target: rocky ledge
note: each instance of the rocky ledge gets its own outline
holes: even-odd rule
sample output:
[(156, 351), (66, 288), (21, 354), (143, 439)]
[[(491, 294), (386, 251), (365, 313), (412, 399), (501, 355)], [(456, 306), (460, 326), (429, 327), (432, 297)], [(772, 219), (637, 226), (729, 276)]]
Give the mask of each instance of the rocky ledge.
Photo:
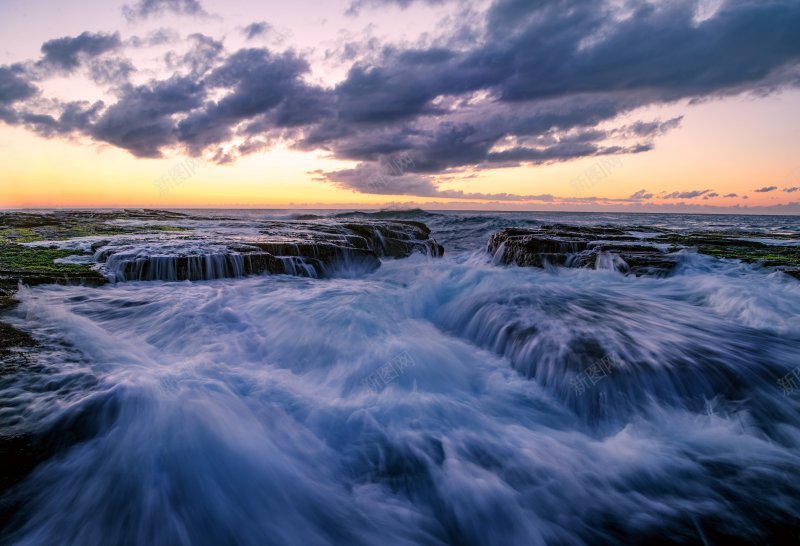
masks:
[(94, 284), (138, 280), (206, 280), (266, 273), (318, 277), (363, 273), (380, 267), (380, 258), (404, 258), (416, 253), (440, 257), (445, 250), (432, 237), (429, 229), (424, 223), (398, 219), (339, 218), (302, 221), (253, 221), (234, 218), (206, 218), (156, 210), (137, 211), (62, 211), (50, 213), (0, 213), (0, 287), (12, 291), (19, 281), (29, 285), (47, 283)]
[(633, 275), (666, 276), (677, 266), (679, 259), (678, 251), (691, 249), (706, 255), (757, 263), (780, 270), (800, 279), (800, 249), (794, 236), (782, 234), (768, 235), (761, 233), (731, 232), (701, 232), (681, 233), (649, 227), (631, 226), (627, 227), (607, 226), (572, 226), (555, 224), (529, 228), (508, 228), (491, 235), (487, 249), (497, 262), (513, 265), (533, 267), (553, 266), (610, 269)]
[(404, 258), (416, 253), (437, 257), (443, 255), (443, 247), (430, 237), (430, 231), (424, 224), (407, 221), (332, 221), (328, 222), (265, 222), (257, 236), (237, 237), (232, 241), (225, 237), (202, 240), (191, 237), (180, 238), (169, 241), (159, 241), (156, 245), (122, 241), (96, 244), (94, 258), (107, 278), (116, 282), (136, 280), (204, 280), (239, 277), (256, 274), (285, 274), (316, 278), (372, 271), (380, 266), (380, 258)]

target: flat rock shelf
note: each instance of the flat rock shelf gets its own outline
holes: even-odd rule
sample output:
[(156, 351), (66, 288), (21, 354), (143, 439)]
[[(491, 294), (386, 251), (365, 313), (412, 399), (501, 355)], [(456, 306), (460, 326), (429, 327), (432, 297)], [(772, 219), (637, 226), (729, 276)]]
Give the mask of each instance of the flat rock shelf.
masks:
[(761, 264), (800, 278), (800, 246), (790, 244), (790, 238), (777, 234), (766, 236), (762, 233), (712, 231), (683, 233), (649, 227), (590, 226), (585, 227), (555, 224), (528, 228), (508, 228), (493, 234), (489, 239), (488, 251), (498, 263), (530, 267), (554, 266), (584, 268), (610, 269), (638, 276), (665, 276), (670, 274), (679, 263), (681, 251), (694, 251), (711, 256)]

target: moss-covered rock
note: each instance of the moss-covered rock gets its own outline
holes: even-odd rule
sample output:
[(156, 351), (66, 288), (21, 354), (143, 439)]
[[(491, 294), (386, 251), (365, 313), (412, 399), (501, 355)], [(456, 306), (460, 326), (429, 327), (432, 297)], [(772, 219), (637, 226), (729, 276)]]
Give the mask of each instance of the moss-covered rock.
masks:
[(102, 284), (106, 282), (104, 277), (87, 265), (67, 263), (56, 263), (55, 260), (79, 254), (77, 251), (54, 248), (25, 246), (17, 244), (0, 243), (0, 287), (11, 291), (21, 282), (27, 285), (32, 285), (53, 283), (72, 284)]
[[(683, 248), (695, 248), (699, 253), (719, 258), (734, 259), (749, 263), (757, 263), (769, 267), (773, 267), (793, 276), (800, 278), (800, 246), (780, 244), (791, 237), (781, 234), (766, 236), (760, 233), (702, 232), (703, 233), (671, 234), (659, 236), (655, 241), (668, 243), (672, 244), (675, 250)], [(769, 244), (761, 240), (774, 240), (776, 244)]]
[[(695, 249), (700, 253), (718, 258), (734, 259), (775, 268), (800, 279), (800, 247), (785, 243), (795, 240), (795, 235), (736, 232), (710, 232), (679, 233), (666, 230), (634, 226), (571, 226), (555, 224), (522, 229), (510, 228), (494, 234), (489, 241), (488, 250), (503, 263), (525, 266), (542, 267), (546, 264), (570, 267), (595, 267), (601, 255), (616, 255), (624, 261), (618, 262), (621, 271), (638, 275), (666, 275), (677, 265), (678, 260), (674, 252), (685, 249)], [(642, 238), (637, 232), (659, 233), (655, 238)]]
[(0, 213), (0, 243), (23, 243), (39, 241), (56, 241), (80, 237), (120, 235), (157, 232), (190, 231), (190, 228), (166, 224), (122, 224), (113, 222), (121, 220), (167, 221), (185, 219), (186, 215), (164, 211), (143, 210), (139, 211), (126, 210), (105, 212), (91, 211), (56, 211), (49, 213), (8, 212)]

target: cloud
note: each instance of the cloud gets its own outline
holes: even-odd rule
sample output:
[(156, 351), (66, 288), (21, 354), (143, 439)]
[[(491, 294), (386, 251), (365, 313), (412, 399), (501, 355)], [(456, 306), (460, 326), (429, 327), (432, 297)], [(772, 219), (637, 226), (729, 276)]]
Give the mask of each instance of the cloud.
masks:
[(648, 90), (663, 100), (720, 93), (763, 80), (783, 67), (796, 64), (800, 48), (796, 30), (800, 22), (800, 5), (789, 0), (770, 2), (728, 2), (710, 18), (698, 23), (695, 19), (696, 3), (687, 1), (655, 4), (643, 2), (630, 3), (628, 17), (615, 17), (612, 3), (547, 0), (533, 2), (518, 0), (497, 0), (489, 10), (487, 45), (473, 52), (465, 62), (471, 65), (488, 63), (503, 74), (500, 91), (505, 100), (523, 100), (579, 92)]
[(181, 56), (176, 55), (173, 51), (167, 54), (166, 59), (168, 66), (174, 70), (179, 71), (183, 69), (195, 78), (199, 78), (213, 68), (224, 52), (224, 46), (222, 42), (218, 41), (211, 37), (200, 33), (194, 33), (188, 36), (189, 46), (188, 52)]
[(659, 198), (662, 199), (693, 199), (707, 194), (713, 190), (695, 190), (682, 192), (676, 191), (664, 195)]
[(259, 22), (255, 22), (248, 25), (242, 29), (242, 32), (249, 41), (257, 37), (262, 36), (270, 32), (272, 29), (271, 25), (263, 21)]
[(655, 196), (651, 193), (649, 193), (643, 189), (636, 192), (629, 197), (629, 199), (638, 201), (639, 200), (646, 200), (651, 199)]
[(385, 168), (362, 164), (353, 169), (342, 170), (331, 173), (317, 172), (319, 180), (324, 180), (332, 182), (340, 188), (353, 190), (359, 193), (386, 195), (408, 195), (428, 197), (473, 200), (518, 201), (553, 202), (556, 198), (551, 194), (528, 195), (518, 195), (506, 193), (496, 193), (492, 194), (473, 192), (466, 192), (459, 190), (442, 190), (428, 178), (406, 173), (400, 174), (394, 174)]
[(24, 72), (22, 68), (18, 66), (0, 66), (0, 106), (4, 105), (8, 105), (15, 102), (27, 99), (33, 96), (37, 93), (37, 88), (29, 82), (24, 76)]
[(440, 5), (449, 0), (353, 0), (346, 12), (347, 15), (358, 15), (362, 9), (369, 7), (373, 7), (396, 6), (405, 9), (415, 3), (434, 5)]
[(242, 122), (248, 122), (242, 132), (249, 134), (294, 126), (298, 124), (316, 122), (326, 111), (325, 101), (315, 95), (316, 88), (303, 82), (302, 76), (309, 71), (309, 65), (305, 60), (290, 52), (275, 55), (266, 49), (243, 49), (228, 57), (223, 64), (212, 71), (202, 82), (206, 90), (230, 90), (221, 99), (204, 104), (203, 108), (191, 113), (177, 125), (177, 132), (181, 142), (194, 153), (199, 153), (207, 147), (227, 141), (234, 135), (234, 128)]
[(166, 28), (162, 28), (151, 32), (146, 37), (134, 36), (128, 39), (126, 43), (132, 47), (150, 47), (157, 46), (178, 41), (180, 38), (180, 34), (174, 30)]
[(83, 133), (97, 118), (104, 105), (102, 101), (91, 103), (84, 101), (73, 101), (61, 104), (61, 113), (56, 117), (49, 114), (35, 114), (24, 112), (20, 115), (19, 121), (31, 130), (44, 137), (60, 136)]
[(704, 195), (702, 196), (703, 200), (707, 200), (715, 197), (719, 197), (719, 194), (715, 192), (711, 192)]
[(130, 76), (137, 70), (130, 60), (123, 58), (113, 58), (109, 59), (96, 59), (89, 63), (89, 76), (95, 83), (102, 84), (119, 85), (129, 80)]
[[(441, 177), (500, 167), (558, 162), (581, 158), (644, 153), (654, 148), (656, 139), (680, 126), (681, 116), (666, 120), (627, 120), (622, 117), (635, 110), (683, 99), (697, 100), (752, 91), (765, 92), (798, 85), (800, 2), (783, 0), (769, 2), (731, 1), (698, 22), (695, 1), (660, 3), (639, 1), (623, 2), (566, 0), (494, 0), (477, 20), (464, 23), (482, 30), (475, 40), (465, 40), (458, 29), (415, 45), (369, 42), (369, 55), (356, 55), (342, 80), (332, 86), (315, 85), (308, 60), (299, 52), (249, 48), (228, 52), (219, 40), (197, 33), (190, 35), (191, 52), (164, 57), (170, 78), (131, 84), (132, 62), (109, 54), (122, 46), (118, 34), (86, 34), (45, 42), (41, 64), (69, 72), (84, 64), (94, 81), (112, 86), (110, 99), (96, 107), (92, 100), (79, 101), (82, 106), (41, 101), (24, 68), (0, 68), (0, 120), (22, 124), (43, 135), (81, 134), (124, 149), (139, 157), (159, 157), (168, 149), (227, 162), (281, 142), (299, 150), (323, 150), (333, 158), (355, 162), (355, 168), (324, 173), (325, 180), (358, 191), (376, 191), (369, 178), (386, 164), (408, 157), (415, 169), (389, 180), (406, 191), (433, 196), (458, 195), (458, 190), (438, 190)], [(208, 14), (196, 0), (139, 0), (122, 8), (131, 22), (166, 13), (199, 16)], [(391, 5), (406, 7), (412, 0), (354, 0), (350, 10)], [(662, 194), (659, 199), (715, 198), (709, 189)], [(270, 31), (266, 22), (255, 22), (241, 30), (248, 40)], [(126, 45), (141, 47), (172, 37), (165, 35), (127, 40)], [(628, 199), (653, 199), (643, 189)], [(417, 0), (438, 5), (440, 0)]]
[(84, 32), (76, 37), (65, 37), (51, 40), (44, 43), (41, 48), (43, 56), (41, 63), (45, 65), (69, 72), (79, 67), (83, 59), (90, 59), (119, 48), (121, 44), (119, 33), (108, 34)]
[(781, 191), (788, 193), (793, 193), (799, 191), (800, 191), (800, 187), (787, 187), (789, 188), (785, 188)]
[(127, 4), (122, 7), (123, 14), (128, 21), (135, 21), (161, 15), (167, 13), (190, 16), (208, 16), (208, 14), (197, 0), (140, 0), (134, 4)]
[(95, 122), (83, 128), (85, 133), (100, 141), (108, 143), (127, 150), (135, 156), (153, 158), (162, 157), (162, 148), (179, 144), (176, 115), (187, 113), (201, 106), (206, 96), (205, 88), (192, 78), (176, 76), (168, 80), (151, 82), (145, 85), (125, 86), (118, 101), (104, 110)]
[(778, 189), (776, 186), (767, 186), (757, 189), (753, 190), (754, 192), (761, 193), (766, 193), (771, 192)]
[(738, 194), (734, 193), (729, 193), (723, 196), (725, 198), (733, 198), (738, 197)]

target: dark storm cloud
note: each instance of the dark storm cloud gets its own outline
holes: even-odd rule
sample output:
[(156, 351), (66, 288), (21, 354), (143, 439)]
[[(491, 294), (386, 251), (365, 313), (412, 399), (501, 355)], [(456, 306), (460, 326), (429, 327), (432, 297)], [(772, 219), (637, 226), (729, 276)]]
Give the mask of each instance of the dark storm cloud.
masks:
[(753, 190), (754, 192), (759, 193), (766, 193), (771, 192), (778, 189), (776, 186), (767, 186)]
[[(616, 132), (592, 129), (595, 124), (615, 116), (619, 106), (616, 102), (594, 98), (578, 97), (534, 105), (518, 105), (512, 108), (497, 108), (491, 105), (474, 108), (458, 108), (458, 118), (448, 122), (446, 116), (429, 116), (416, 123), (374, 124), (326, 123), (313, 130), (304, 144), (309, 148), (324, 145), (338, 157), (365, 162), (388, 160), (402, 153), (413, 159), (416, 173), (436, 174), (449, 169), (471, 166), (486, 168), (545, 163), (587, 156), (643, 152), (651, 148), (648, 138), (640, 138), (627, 145), (608, 145), (605, 141), (616, 136)], [(654, 135), (662, 130), (662, 123), (655, 122), (649, 125)], [(648, 137), (642, 129), (639, 135)]]
[(756, 2), (735, 1), (724, 3), (713, 17), (701, 22), (695, 20), (697, 2), (633, 3), (631, 15), (625, 19), (615, 19), (606, 3), (563, 0), (544, 1), (498, 0), (490, 10), (488, 20), (489, 45), (473, 53), (467, 63), (485, 63), (490, 58), (503, 68), (505, 77), (501, 84), (501, 95), (508, 100), (532, 99), (577, 92), (649, 90), (663, 100), (718, 93), (766, 78), (770, 73), (797, 61), (800, 49), (800, 4), (794, 1)]
[(308, 63), (293, 53), (274, 54), (265, 49), (244, 49), (233, 54), (203, 80), (204, 87), (209, 90), (227, 89), (227, 94), (217, 101), (211, 101), (179, 123), (177, 129), (181, 141), (195, 154), (209, 146), (224, 142), (234, 135), (234, 126), (247, 121), (254, 123), (263, 122), (266, 116), (272, 115), (274, 126), (288, 126), (315, 122), (326, 110), (325, 101), (319, 95), (322, 91), (305, 84), (300, 77), (310, 70)]
[[(437, 110), (429, 104), (438, 95), (454, 93), (455, 82), (451, 78), (449, 63), (454, 59), (455, 53), (445, 49), (429, 50), (415, 50), (392, 54), (383, 60), (385, 66), (369, 66), (357, 65), (351, 68), (345, 80), (336, 87), (335, 92), (340, 115), (346, 121), (366, 123), (381, 123), (413, 118), (423, 113), (433, 113)], [(478, 89), (476, 85), (461, 88), (459, 92), (466, 92)]]
[(255, 22), (248, 25), (242, 29), (243, 33), (248, 40), (251, 40), (255, 38), (266, 34), (270, 32), (272, 28), (268, 23), (263, 21), (259, 22)]
[(123, 14), (128, 21), (134, 21), (168, 13), (191, 16), (207, 16), (208, 14), (197, 0), (139, 0), (137, 3), (124, 5), (122, 9)]
[[(639, 105), (681, 98), (740, 91), (771, 77), (774, 86), (775, 72), (800, 60), (800, 39), (794, 30), (800, 19), (800, 6), (787, 2), (764, 4), (729, 3), (713, 17), (698, 24), (694, 19), (696, 3), (684, 2), (664, 7), (638, 4), (626, 20), (615, 19), (603, 3), (555, 1), (541, 2), (502, 0), (494, 3), (488, 14), (486, 44), (465, 52), (442, 48), (402, 50), (386, 49), (380, 63), (355, 65), (334, 91), (340, 124), (328, 123), (311, 131), (305, 144), (327, 143), (341, 157), (375, 162), (386, 154), (403, 151), (412, 154), (421, 172), (435, 172), (458, 166), (497, 163), (541, 162), (603, 153), (600, 139), (559, 146), (559, 153), (539, 146), (519, 146), (493, 152), (492, 147), (504, 137), (548, 134), (558, 127), (558, 120), (539, 115), (528, 118), (529, 128), (516, 121), (494, 131), (491, 122), (457, 123), (440, 106), (441, 98), (485, 91), (503, 102), (521, 105), (572, 96), (588, 97), (582, 110), (570, 126), (591, 125), (616, 116)], [(629, 147), (619, 146), (619, 153), (649, 150), (653, 138), (679, 126), (681, 117), (663, 122), (636, 122), (618, 131), (618, 136), (646, 139)], [(436, 117), (442, 125), (438, 130), (421, 128), (419, 120)], [(675, 197), (693, 198), (692, 192), (674, 192)], [(741, 38), (752, 37), (757, 43), (753, 48)], [(592, 96), (604, 97), (593, 104)]]
[(123, 89), (118, 101), (106, 109), (93, 124), (85, 129), (90, 135), (99, 140), (127, 150), (137, 157), (162, 157), (162, 148), (177, 145), (178, 135), (176, 115), (186, 113), (201, 106), (205, 97), (205, 90), (194, 78), (174, 77), (168, 80), (152, 82), (145, 85), (134, 86), (128, 85)]
[(19, 101), (27, 99), (33, 96), (37, 93), (37, 88), (28, 81), (25, 76), (24, 69), (18, 66), (0, 66), (0, 107)]
[(677, 191), (660, 196), (660, 199), (692, 199), (708, 194), (712, 190), (694, 190), (690, 191), (680, 192)]
[(381, 64), (354, 67), (337, 89), (343, 115), (354, 121), (377, 122), (414, 117), (425, 110), (436, 96), (464, 93), (480, 89), (494, 90), (503, 101), (537, 100), (580, 93), (647, 93), (651, 102), (728, 92), (759, 82), (780, 69), (797, 63), (800, 55), (800, 3), (787, 1), (758, 3), (734, 2), (724, 5), (716, 16), (697, 24), (694, 20), (695, 2), (682, 2), (656, 7), (646, 3), (637, 4), (629, 19), (615, 20), (604, 2), (498, 0), (489, 11), (485, 44), (464, 53), (441, 48), (404, 51), (387, 50)]
[(33, 131), (42, 136), (49, 137), (83, 133), (97, 118), (104, 105), (102, 101), (91, 103), (83, 101), (74, 101), (61, 104), (61, 114), (57, 117), (47, 114), (21, 113), (19, 121)]
[(80, 36), (59, 38), (45, 42), (41, 47), (42, 57), (41, 64), (66, 71), (71, 71), (79, 67), (84, 58), (88, 59), (96, 57), (120, 47), (121, 43), (119, 33), (108, 34), (83, 32)]
[(19, 117), (17, 111), (12, 107), (16, 104), (36, 96), (38, 94), (38, 90), (33, 84), (28, 81), (23, 67), (16, 65), (9, 66), (0, 66), (0, 121), (10, 124), (15, 124), (19, 122)]

